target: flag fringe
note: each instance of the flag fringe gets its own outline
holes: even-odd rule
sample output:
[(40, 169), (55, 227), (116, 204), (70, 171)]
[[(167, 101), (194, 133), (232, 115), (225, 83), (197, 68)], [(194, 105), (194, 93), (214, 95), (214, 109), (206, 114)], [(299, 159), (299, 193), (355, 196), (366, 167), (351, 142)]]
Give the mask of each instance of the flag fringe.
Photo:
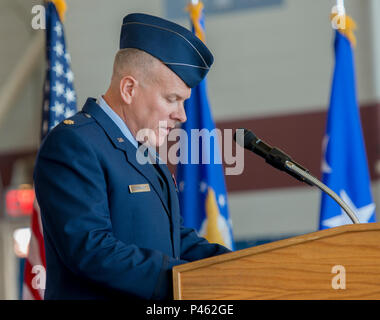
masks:
[(200, 21), (202, 14), (204, 6), (202, 2), (200, 1), (196, 4), (189, 3), (186, 9), (189, 12), (190, 18), (194, 27), (196, 36), (202, 41), (205, 42), (205, 33), (200, 23)]
[[(351, 45), (355, 48), (357, 43), (356, 36), (355, 38), (354, 32), (357, 28), (357, 24), (356, 23), (350, 16), (346, 15), (343, 15), (338, 17), (338, 19), (344, 19), (343, 23), (338, 23), (337, 26), (339, 32), (345, 36), (350, 41)], [(336, 19), (338, 15), (337, 13), (333, 13), (330, 17), (331, 21), (335, 20)]]
[(55, 6), (56, 8), (61, 21), (62, 22), (64, 22), (66, 10), (67, 10), (67, 5), (65, 1), (66, 0), (49, 0), (46, 2), (52, 2)]
[(206, 199), (206, 210), (207, 224), (205, 237), (209, 242), (214, 243), (218, 243), (222, 245), (226, 246), (223, 236), (218, 226), (218, 220), (220, 216), (220, 212), (218, 207), (214, 190), (210, 187), (208, 187), (208, 191)]

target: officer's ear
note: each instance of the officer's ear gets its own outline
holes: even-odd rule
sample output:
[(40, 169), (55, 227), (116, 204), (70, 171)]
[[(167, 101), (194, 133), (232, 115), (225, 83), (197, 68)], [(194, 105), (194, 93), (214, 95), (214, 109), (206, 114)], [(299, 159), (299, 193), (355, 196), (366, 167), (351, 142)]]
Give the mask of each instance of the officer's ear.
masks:
[(120, 85), (119, 90), (120, 88), (120, 94), (122, 99), (126, 104), (130, 104), (131, 103), (137, 87), (138, 85), (138, 81), (133, 77), (129, 75), (128, 76), (124, 76), (120, 81)]

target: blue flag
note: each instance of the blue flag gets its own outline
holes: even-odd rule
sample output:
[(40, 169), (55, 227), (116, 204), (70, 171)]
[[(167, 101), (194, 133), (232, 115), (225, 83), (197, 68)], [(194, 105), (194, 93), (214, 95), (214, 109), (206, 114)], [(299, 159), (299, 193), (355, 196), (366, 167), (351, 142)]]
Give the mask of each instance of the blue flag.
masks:
[(72, 116), (77, 112), (76, 99), (76, 95), (73, 86), (74, 75), (70, 68), (70, 56), (66, 49), (63, 25), (61, 21), (54, 3), (48, 2), (46, 8), (46, 48), (47, 68), (45, 80), (41, 135), (42, 140), (50, 130), (63, 120)]
[[(343, 200), (354, 212), (361, 223), (375, 222), (375, 208), (370, 189), (370, 181), (365, 148), (360, 120), (360, 115), (357, 102), (353, 50), (351, 42), (345, 34), (337, 30), (335, 37), (335, 66), (327, 124), (327, 129), (323, 144), (325, 154), (322, 165), (323, 182), (340, 196)], [(320, 224), (320, 229), (328, 228), (352, 223), (350, 219), (337, 203), (323, 192), (321, 201)]]
[[(185, 101), (185, 107), (187, 115), (187, 120), (181, 127), (186, 131), (188, 139), (186, 142), (187, 146), (186, 150), (191, 150), (187, 156), (187, 163), (179, 163), (177, 166), (177, 178), (179, 190), (179, 197), (181, 213), (183, 220), (184, 226), (194, 228), (200, 235), (205, 237), (210, 242), (222, 244), (233, 250), (234, 248), (231, 226), (228, 209), (227, 196), (224, 177), (223, 166), (221, 162), (218, 137), (215, 130), (215, 124), (212, 117), (207, 96), (206, 78), (198, 85), (192, 89), (191, 97)], [(197, 16), (195, 22), (193, 18), (193, 31), (204, 30), (204, 23), (203, 16)], [(195, 136), (199, 137), (198, 132), (201, 133), (201, 138), (196, 139)], [(195, 7), (201, 5), (200, 1)], [(192, 132), (195, 133), (192, 140)]]

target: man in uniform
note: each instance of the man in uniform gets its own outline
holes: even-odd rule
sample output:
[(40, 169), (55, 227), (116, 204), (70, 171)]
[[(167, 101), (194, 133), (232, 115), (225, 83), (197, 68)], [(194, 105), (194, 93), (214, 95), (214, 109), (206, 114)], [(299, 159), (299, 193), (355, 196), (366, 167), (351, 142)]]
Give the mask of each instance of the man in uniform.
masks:
[(106, 93), (97, 99), (89, 98), (80, 112), (55, 127), (44, 140), (37, 157), (34, 175), (36, 194), (40, 206), (44, 234), (47, 268), (45, 299), (96, 299), (119, 298), (172, 299), (171, 272), (173, 266), (230, 251), (219, 244), (211, 244), (196, 234), (194, 230), (181, 226), (179, 204), (175, 186), (167, 166), (161, 163), (153, 165), (149, 163), (141, 164), (137, 159), (140, 141), (136, 140), (142, 129), (148, 132), (148, 143), (157, 147), (163, 142), (170, 129), (178, 123), (186, 121), (184, 102), (190, 95), (191, 89), (205, 77), (213, 61), (213, 57), (205, 45), (188, 30), (176, 24), (160, 18), (143, 14), (131, 14), (124, 17), (120, 40), (120, 50), (116, 55), (111, 83)]

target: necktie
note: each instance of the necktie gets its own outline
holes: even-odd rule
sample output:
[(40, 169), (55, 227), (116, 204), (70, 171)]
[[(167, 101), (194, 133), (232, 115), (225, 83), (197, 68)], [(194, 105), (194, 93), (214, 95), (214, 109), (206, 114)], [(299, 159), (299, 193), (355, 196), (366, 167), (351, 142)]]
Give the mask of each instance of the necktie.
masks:
[[(169, 197), (168, 186), (166, 180), (166, 178), (163, 172), (158, 164), (159, 162), (159, 158), (158, 154), (153, 151), (149, 152), (149, 150), (146, 146), (146, 148), (144, 151), (144, 157), (148, 157), (152, 160), (152, 164), (155, 169), (158, 181), (159, 181), (164, 198), (167, 204), (169, 204)], [(139, 141), (138, 145), (141, 146), (141, 144)]]

